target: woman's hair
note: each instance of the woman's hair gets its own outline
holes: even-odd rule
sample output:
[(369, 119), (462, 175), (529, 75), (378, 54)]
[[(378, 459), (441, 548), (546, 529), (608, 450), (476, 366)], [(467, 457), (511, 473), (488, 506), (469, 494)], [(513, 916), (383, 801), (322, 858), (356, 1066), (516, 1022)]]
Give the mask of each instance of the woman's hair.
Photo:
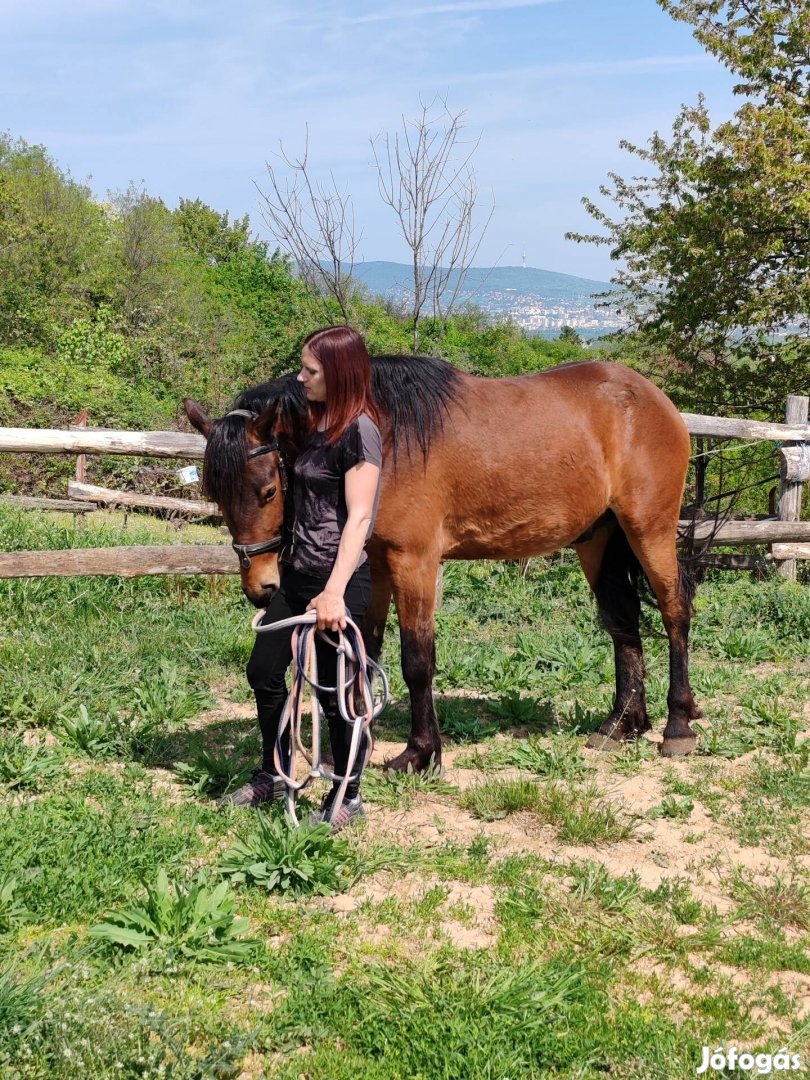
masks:
[(370, 360), (363, 337), (352, 327), (343, 325), (329, 327), (313, 332), (303, 341), (302, 349), (306, 346), (323, 367), (327, 402), (310, 402), (308, 406), (310, 423), (313, 431), (328, 408), (328, 424), (326, 438), (328, 443), (336, 442), (351, 422), (365, 411), (379, 425), (379, 413), (372, 393)]

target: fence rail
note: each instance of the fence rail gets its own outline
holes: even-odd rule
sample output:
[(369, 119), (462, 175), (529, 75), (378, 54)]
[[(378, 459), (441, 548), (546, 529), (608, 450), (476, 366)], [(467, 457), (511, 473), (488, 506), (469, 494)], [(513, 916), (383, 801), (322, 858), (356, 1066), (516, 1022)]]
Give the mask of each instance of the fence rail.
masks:
[[(788, 398), (785, 424), (685, 413), (681, 413), (690, 435), (703, 438), (761, 440), (781, 443), (781, 488), (777, 515), (753, 521), (727, 521), (716, 530), (711, 520), (696, 523), (695, 540), (716, 545), (770, 545), (768, 556), (714, 555), (714, 564), (731, 568), (750, 568), (774, 561), (787, 576), (795, 577), (796, 559), (810, 558), (810, 522), (800, 521), (803, 485), (810, 480), (810, 428), (807, 397), (793, 395)], [(0, 578), (18, 577), (104, 575), (131, 577), (153, 574), (235, 574), (239, 568), (230, 547), (223, 545), (176, 545), (154, 547), (82, 548), (60, 551), (0, 553)], [(198, 460), (204, 457), (205, 439), (197, 434), (166, 431), (135, 432), (85, 427), (81, 424), (67, 430), (0, 428), (0, 452), (86, 455), (123, 455)], [(89, 485), (78, 476), (69, 485), (70, 500), (46, 500), (5, 497), (14, 504), (84, 512), (99, 503), (140, 506), (219, 516), (216, 505), (196, 500), (141, 495)], [(681, 521), (682, 528), (690, 527), (690, 521)]]

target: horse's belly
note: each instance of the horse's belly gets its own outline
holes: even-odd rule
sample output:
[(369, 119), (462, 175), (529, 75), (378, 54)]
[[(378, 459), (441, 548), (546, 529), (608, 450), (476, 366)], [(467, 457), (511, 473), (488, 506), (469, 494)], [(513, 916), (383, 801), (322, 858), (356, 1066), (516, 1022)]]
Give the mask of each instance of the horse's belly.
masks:
[(445, 521), (444, 557), (455, 559), (506, 559), (548, 555), (572, 543), (589, 528), (602, 512), (603, 508), (585, 513), (570, 513), (558, 516), (538, 514), (530, 521), (509, 523), (502, 520), (489, 522), (480, 518), (474, 523), (464, 522), (462, 527), (455, 527), (452, 521)]

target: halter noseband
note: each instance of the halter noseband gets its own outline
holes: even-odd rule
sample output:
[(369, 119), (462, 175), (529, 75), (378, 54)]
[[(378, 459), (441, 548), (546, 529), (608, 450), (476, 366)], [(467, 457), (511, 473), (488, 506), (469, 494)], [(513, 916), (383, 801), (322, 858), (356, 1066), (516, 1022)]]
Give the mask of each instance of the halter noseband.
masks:
[[(251, 568), (251, 557), (271, 552), (282, 547), (283, 541), (283, 533), (279, 533), (267, 540), (251, 544), (240, 544), (233, 542), (232, 547), (239, 558), (242, 569), (246, 571)], [(251, 459), (273, 452), (279, 452), (278, 466), (283, 500), (287, 501), (288, 481), (286, 466), (277, 439), (273, 436), (270, 441), (248, 451), (247, 458)], [(243, 416), (251, 420), (255, 420), (258, 414), (250, 410), (234, 409), (225, 416)]]

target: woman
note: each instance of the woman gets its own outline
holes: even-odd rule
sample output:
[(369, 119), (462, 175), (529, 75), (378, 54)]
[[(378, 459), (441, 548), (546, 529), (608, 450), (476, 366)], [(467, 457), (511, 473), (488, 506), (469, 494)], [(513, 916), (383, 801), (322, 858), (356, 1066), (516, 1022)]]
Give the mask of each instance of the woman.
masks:
[[(335, 631), (345, 628), (347, 608), (355, 622), (361, 623), (371, 596), (370, 572), (364, 546), (371, 532), (377, 509), (382, 456), (378, 414), (372, 395), (369, 357), (361, 334), (346, 325), (317, 330), (304, 341), (298, 380), (303, 384), (308, 404), (310, 434), (294, 465), (295, 521), (291, 551), (285, 558), (280, 588), (269, 604), (263, 623), (270, 623), (314, 609), (319, 629)], [(248, 680), (255, 693), (263, 748), (263, 765), (228, 801), (234, 805), (251, 806), (283, 798), (286, 787), (275, 771), (273, 756), (278, 727), (287, 693), (285, 674), (293, 656), (287, 634), (257, 634), (247, 669)], [(339, 713), (335, 693), (319, 692), (319, 701), (328, 720), (335, 774), (346, 775), (351, 731)], [(364, 814), (358, 776), (350, 781), (342, 805), (332, 821), (331, 808), (337, 784), (325, 797), (320, 810), (312, 814), (312, 821), (330, 821), (335, 832)], [(335, 686), (337, 651), (322, 641), (316, 646), (320, 684)]]

